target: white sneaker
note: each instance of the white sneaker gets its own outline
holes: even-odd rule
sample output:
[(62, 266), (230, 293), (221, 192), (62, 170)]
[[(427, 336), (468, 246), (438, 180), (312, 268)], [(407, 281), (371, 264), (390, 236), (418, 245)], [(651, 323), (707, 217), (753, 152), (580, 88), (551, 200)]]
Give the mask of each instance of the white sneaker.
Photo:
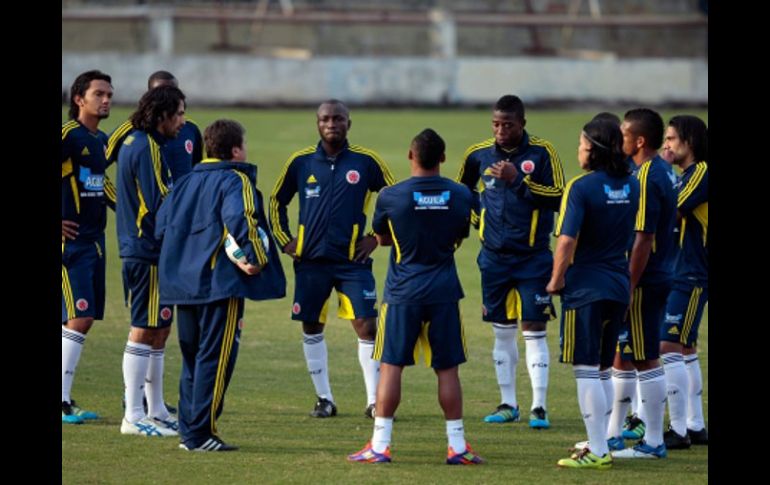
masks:
[(121, 434), (130, 435), (155, 436), (161, 437), (168, 436), (178, 436), (177, 431), (164, 427), (159, 426), (151, 419), (146, 416), (134, 423), (131, 423), (124, 418), (123, 418), (120, 430)]
[(157, 427), (169, 429), (178, 432), (179, 428), (178, 418), (174, 415), (170, 414), (165, 418), (163, 419), (155, 417), (150, 418)]

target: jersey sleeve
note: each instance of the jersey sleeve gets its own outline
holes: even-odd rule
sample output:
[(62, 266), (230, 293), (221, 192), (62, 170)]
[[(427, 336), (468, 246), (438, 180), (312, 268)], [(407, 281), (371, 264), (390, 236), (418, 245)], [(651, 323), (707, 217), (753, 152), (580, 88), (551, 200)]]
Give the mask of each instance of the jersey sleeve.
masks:
[(637, 211), (635, 226), (635, 232), (655, 233), (661, 213), (661, 188), (659, 185), (660, 181), (651, 174), (653, 164), (645, 163), (636, 175), (640, 185), (639, 207)]
[(470, 220), (474, 227), (478, 228), (479, 223), (480, 205), (480, 195), (477, 188), (477, 185), (480, 178), (480, 162), (473, 154), (470, 147), (466, 153), (455, 181), (466, 186), (469, 190), (471, 194), (471, 211)]
[(376, 153), (369, 151), (368, 153), (374, 162), (370, 169), (370, 176), (368, 182), (368, 189), (373, 192), (378, 192), (383, 188), (394, 184), (395, 180), (390, 170), (383, 160)]
[(269, 218), (273, 233), (279, 244), (282, 248), (293, 239), (289, 226), (287, 211), (287, 207), (298, 189), (296, 172), (297, 170), (296, 161), (296, 157), (292, 156), (286, 163), (283, 170), (276, 183), (270, 198), (270, 203)]
[(372, 219), (372, 229), (374, 233), (382, 235), (390, 234), (388, 222), (389, 219), (387, 214), (388, 206), (387, 200), (388, 196), (388, 192), (387, 190), (380, 193), (379, 197), (377, 198), (374, 215)]
[(229, 182), (225, 188), (221, 214), (226, 230), (233, 237), (244, 252), (249, 263), (259, 266), (267, 265), (268, 259), (258, 234), (258, 224), (257, 217), (258, 209), (257, 205), (256, 188), (246, 174), (233, 169), (233, 171), (237, 176), (229, 178)]
[(584, 198), (580, 186), (573, 185), (574, 179), (566, 188), (561, 205), (560, 213), (557, 222), (555, 232), (555, 236), (565, 235), (576, 239), (582, 225), (585, 212)]
[(686, 182), (678, 194), (677, 207), (680, 212), (684, 214), (690, 213), (702, 204), (708, 201), (708, 168), (706, 162), (699, 162), (696, 167), (692, 175)]
[(106, 154), (107, 166), (111, 165), (112, 163), (117, 162), (120, 149), (126, 138), (134, 128), (129, 119), (116, 128), (108, 138)]

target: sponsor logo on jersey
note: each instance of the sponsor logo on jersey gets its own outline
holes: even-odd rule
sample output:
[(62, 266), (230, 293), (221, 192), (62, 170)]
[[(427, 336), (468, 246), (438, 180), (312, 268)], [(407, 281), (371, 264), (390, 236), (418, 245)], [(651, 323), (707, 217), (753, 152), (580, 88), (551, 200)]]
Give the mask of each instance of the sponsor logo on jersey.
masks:
[(99, 191), (103, 191), (104, 185), (104, 174), (92, 174), (90, 169), (87, 167), (82, 167), (81, 165), (79, 177), (80, 181), (83, 185), (85, 190), (94, 192)]
[(184, 146), (187, 153), (191, 155), (193, 152), (193, 144), (192, 140), (188, 139), (186, 140), (185, 141)]
[(608, 184), (603, 184), (604, 192), (607, 196), (607, 204), (626, 204), (630, 203), (629, 194), (630, 196), (630, 185), (625, 183), (621, 189), (612, 189)]
[(81, 311), (85, 311), (89, 308), (89, 304), (87, 300), (82, 298), (81, 298), (77, 300), (75, 305), (78, 310)]
[(163, 307), (160, 312), (160, 316), (162, 320), (168, 320), (172, 318), (172, 310), (168, 307)]
[(349, 184), (357, 184), (360, 180), (360, 175), (358, 171), (354, 170), (349, 170), (346, 174), (346, 179)]
[(317, 186), (313, 188), (306, 187), (305, 189), (306, 199), (320, 197), (320, 186)]
[(676, 324), (680, 323), (682, 319), (683, 314), (673, 314), (665, 313), (664, 321), (665, 323)]
[(413, 198), (416, 203), (415, 210), (449, 210), (448, 204), (451, 196), (451, 191), (444, 191), (439, 194), (423, 194), (425, 193), (415, 191), (413, 194)]
[(363, 291), (363, 295), (364, 299), (376, 299), (377, 295), (376, 294), (376, 290), (369, 291), (364, 289)]
[(522, 171), (526, 174), (532, 174), (535, 168), (535, 163), (531, 160), (526, 160), (522, 162), (520, 166)]

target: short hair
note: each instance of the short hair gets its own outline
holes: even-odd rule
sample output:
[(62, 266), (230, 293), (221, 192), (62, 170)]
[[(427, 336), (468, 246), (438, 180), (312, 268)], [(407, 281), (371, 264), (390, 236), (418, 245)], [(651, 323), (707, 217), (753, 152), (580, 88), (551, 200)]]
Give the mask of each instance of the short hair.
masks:
[(623, 137), (619, 126), (609, 120), (592, 120), (583, 127), (583, 134), (588, 140), (591, 143), (592, 147), (589, 153), (588, 166), (590, 170), (605, 170), (610, 176), (617, 177), (630, 174), (632, 169), (627, 162), (622, 148), (623, 144)]
[(681, 139), (689, 145), (693, 153), (696, 162), (704, 161), (708, 161), (708, 130), (706, 124), (700, 118), (690, 115), (679, 115), (674, 117), (669, 121), (668, 125), (674, 128)]
[(79, 107), (75, 102), (74, 98), (78, 96), (84, 97), (90, 85), (93, 80), (102, 80), (111, 84), (111, 78), (109, 75), (98, 70), (89, 70), (77, 76), (70, 89), (70, 98), (69, 119), (76, 120), (79, 115)]
[(185, 96), (179, 88), (168, 85), (146, 91), (140, 100), (136, 111), (131, 115), (130, 120), (134, 128), (147, 132), (151, 131), (156, 128), (158, 123), (164, 118), (174, 116), (178, 109), (180, 102), (184, 102)]
[(600, 120), (609, 121), (619, 126), (622, 123), (619, 117), (613, 113), (609, 112), (600, 112), (593, 117), (591, 121)]
[(349, 109), (345, 104), (344, 102), (340, 100), (335, 98), (324, 100), (318, 107), (319, 110), (321, 106), (326, 104), (331, 105), (337, 105), (341, 106), (348, 117), (349, 117)]
[(411, 143), (411, 147), (413, 152), (416, 156), (419, 165), (424, 169), (432, 169), (439, 165), (442, 156), (445, 152), (445, 141), (433, 129), (427, 128), (414, 137)]
[(245, 132), (244, 127), (237, 121), (226, 119), (218, 119), (208, 126), (204, 132), (204, 139), (207, 157), (228, 160), (232, 159), (232, 149), (243, 145)]
[(505, 95), (498, 99), (494, 106), (494, 111), (498, 111), (515, 114), (520, 120), (524, 120), (525, 116), (525, 109), (522, 100), (518, 96), (512, 95)]
[(638, 108), (627, 111), (624, 116), (624, 120), (628, 122), (632, 125), (631, 130), (634, 134), (644, 137), (649, 148), (656, 150), (660, 148), (662, 144), (665, 129), (663, 120), (657, 112), (648, 108)]
[(177, 81), (176, 77), (171, 73), (164, 70), (160, 70), (153, 73), (149, 76), (147, 84), (148, 84), (148, 89), (152, 89), (152, 86), (155, 81)]

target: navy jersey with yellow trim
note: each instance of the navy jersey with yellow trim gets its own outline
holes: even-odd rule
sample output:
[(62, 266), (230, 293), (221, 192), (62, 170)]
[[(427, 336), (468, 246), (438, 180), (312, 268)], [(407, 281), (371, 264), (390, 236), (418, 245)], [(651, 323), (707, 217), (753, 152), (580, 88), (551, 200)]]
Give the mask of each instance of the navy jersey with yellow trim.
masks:
[(672, 172), (671, 165), (657, 155), (653, 158), (637, 167), (634, 163), (633, 173), (640, 182), (640, 201), (635, 224), (635, 231), (654, 234), (652, 250), (640, 281), (639, 286), (650, 285), (670, 284), (672, 280), (676, 253), (674, 235), (674, 228), (676, 221), (676, 203), (677, 195), (675, 187), (675, 180), (671, 179)]
[(353, 260), (356, 242), (364, 236), (368, 209), (374, 193), (395, 182), (389, 169), (376, 153), (360, 146), (347, 144), (335, 157), (328, 157), (319, 142), (317, 146), (298, 151), (289, 157), (271, 195), (269, 216), (274, 234), (282, 248), (292, 240), (286, 208), (295, 194), (299, 193), (299, 210), (296, 255), (305, 260), (322, 259), (341, 262)]
[(92, 132), (76, 120), (72, 120), (62, 125), (61, 155), (62, 169), (61, 173), (62, 219), (79, 223), (77, 240), (86, 241), (96, 241), (104, 232), (106, 225), (106, 211), (108, 200), (106, 192), (112, 190), (114, 195), (114, 187), (110, 186), (105, 174), (106, 163), (105, 152), (107, 144), (107, 136), (103, 131)]
[[(498, 146), (493, 138), (467, 148), (464, 160), (456, 180), (470, 188), (478, 202), (471, 220), (479, 229), (479, 235), (483, 245), (489, 250), (510, 253), (528, 253), (548, 249), (550, 244), (550, 234), (553, 229), (554, 213), (558, 210), (564, 186), (563, 168), (559, 157), (551, 143), (543, 139), (530, 135), (525, 131), (518, 147), (509, 152)], [(519, 175), (509, 184), (492, 176), (489, 172), (491, 165), (501, 160), (508, 160), (516, 166)]]
[(464, 296), (455, 265), (454, 252), (458, 242), (469, 235), (472, 196), (467, 187), (440, 176), (412, 177), (383, 190), (378, 197), (372, 223), (374, 233), (392, 236), (393, 244), (385, 287), (384, 302), (391, 304), (430, 304), (455, 302)]
[(674, 278), (676, 283), (681, 283), (688, 287), (696, 286), (704, 288), (708, 288), (708, 162), (702, 161), (689, 166), (682, 174), (680, 180), (677, 207), (681, 217), (679, 225), (679, 249), (676, 261)]
[[(262, 195), (256, 188), (256, 166), (251, 163), (206, 159), (179, 181), (163, 203), (157, 216), (156, 237), (163, 241), (159, 263), (159, 274), (161, 301), (166, 304), (203, 304), (231, 297), (238, 297), (259, 300), (280, 298), (285, 295), (286, 281), (280, 261), (279, 251), (270, 233), (262, 205)], [(235, 239), (250, 264), (264, 266), (257, 275), (247, 275), (228, 259), (223, 247), (228, 232)]]
[(138, 130), (133, 130), (125, 139), (118, 158), (117, 175), (117, 193), (116, 224), (120, 257), (127, 260), (136, 260), (153, 263), (157, 262), (160, 249), (160, 241), (156, 239), (154, 234), (156, 214), (163, 200), (171, 188), (171, 177), (170, 172), (161, 153), (161, 147), (167, 140), (155, 131), (151, 134)]
[[(172, 179), (177, 180), (191, 171), (193, 166), (202, 160), (203, 140), (199, 129), (196, 123), (188, 119), (182, 127), (177, 137), (168, 139), (161, 149), (164, 158), (171, 171)], [(110, 135), (107, 147), (107, 154), (108, 166), (118, 160), (119, 153), (125, 139), (135, 129), (128, 119), (115, 129)]]
[(608, 300), (628, 303), (630, 294), (630, 275), (628, 266), (627, 251), (633, 238), (636, 216), (639, 206), (640, 183), (633, 175), (613, 177), (602, 170), (583, 173), (569, 181), (566, 187), (556, 228), (556, 236), (565, 235), (577, 239), (577, 245), (573, 259), (566, 273), (566, 285), (560, 297), (565, 308), (576, 308), (593, 301)]

